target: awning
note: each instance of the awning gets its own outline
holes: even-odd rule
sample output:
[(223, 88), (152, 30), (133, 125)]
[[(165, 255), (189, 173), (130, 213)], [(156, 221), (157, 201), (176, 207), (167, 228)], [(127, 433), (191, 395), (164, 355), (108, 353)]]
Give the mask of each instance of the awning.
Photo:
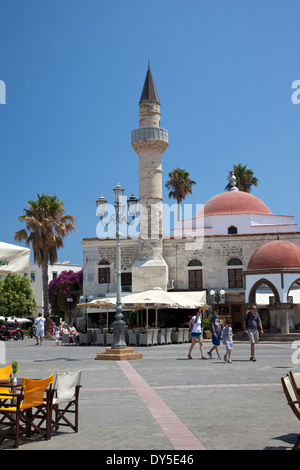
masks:
[(0, 273), (27, 273), (30, 263), (30, 249), (15, 245), (6, 243), (4, 242), (0, 242)]
[[(188, 292), (175, 292), (165, 291), (158, 288), (153, 289), (137, 293), (127, 294), (121, 299), (124, 309), (151, 308), (174, 308), (191, 309), (199, 307), (205, 309), (209, 308), (206, 304), (206, 291)], [(111, 309), (116, 307), (116, 296), (112, 297), (108, 297), (96, 299), (84, 304), (78, 304), (78, 308), (95, 308), (99, 307), (104, 309), (109, 308)]]
[[(156, 309), (156, 319), (155, 323), (157, 326), (157, 311), (164, 308), (171, 309), (194, 309), (198, 307), (205, 309), (209, 308), (204, 299), (205, 292), (204, 291), (189, 293), (194, 295), (186, 296), (187, 292), (175, 292), (165, 291), (159, 288), (153, 288), (155, 289), (145, 291), (138, 293), (127, 294), (121, 298), (122, 306), (124, 310), (139, 309), (146, 309), (146, 317), (148, 317), (148, 309)], [(85, 304), (78, 304), (77, 306), (81, 308), (93, 308), (112, 309), (116, 307), (116, 296), (97, 299)]]

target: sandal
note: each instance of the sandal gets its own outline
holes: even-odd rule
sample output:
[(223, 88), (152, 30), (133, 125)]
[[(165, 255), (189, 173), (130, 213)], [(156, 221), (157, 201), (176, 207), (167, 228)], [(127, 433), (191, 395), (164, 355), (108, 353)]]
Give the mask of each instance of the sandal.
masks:
[(210, 359), (209, 358), (205, 356), (204, 356), (200, 359), (206, 360)]
[(187, 359), (193, 359), (191, 355), (186, 356), (189, 358)]

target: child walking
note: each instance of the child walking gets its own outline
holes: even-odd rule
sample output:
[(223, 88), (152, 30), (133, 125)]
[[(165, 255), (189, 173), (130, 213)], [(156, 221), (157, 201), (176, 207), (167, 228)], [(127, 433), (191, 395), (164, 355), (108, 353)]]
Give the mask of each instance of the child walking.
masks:
[(54, 337), (55, 336), (56, 345), (59, 345), (60, 333), (60, 327), (61, 329), (60, 324), (58, 327), (56, 324), (55, 329)]
[(225, 344), (226, 350), (226, 352), (224, 356), (224, 361), (228, 363), (232, 363), (231, 358), (231, 352), (233, 348), (233, 334), (231, 326), (231, 322), (229, 319), (225, 320), (225, 325), (222, 331), (223, 344)]

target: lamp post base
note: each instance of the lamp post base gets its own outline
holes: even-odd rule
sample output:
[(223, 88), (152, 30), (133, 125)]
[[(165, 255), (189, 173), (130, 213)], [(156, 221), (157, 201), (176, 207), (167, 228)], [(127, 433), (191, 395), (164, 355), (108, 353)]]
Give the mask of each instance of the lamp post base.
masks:
[(127, 345), (125, 341), (125, 322), (122, 320), (117, 320), (112, 323), (113, 328), (113, 341), (111, 347), (111, 349), (123, 349), (127, 348)]
[(96, 358), (96, 360), (118, 360), (116, 361), (125, 360), (132, 360), (141, 359), (143, 358), (142, 353), (134, 351), (133, 348), (127, 348), (126, 346), (126, 349), (117, 349), (107, 348), (105, 352), (99, 353), (97, 353)]

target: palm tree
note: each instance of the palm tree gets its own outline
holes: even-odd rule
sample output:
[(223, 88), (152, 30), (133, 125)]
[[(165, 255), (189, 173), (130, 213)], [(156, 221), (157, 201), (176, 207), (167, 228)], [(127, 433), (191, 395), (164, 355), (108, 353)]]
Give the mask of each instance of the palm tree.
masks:
[[(53, 264), (57, 261), (57, 250), (63, 246), (63, 239), (70, 233), (75, 230), (75, 225), (76, 217), (69, 215), (65, 215), (64, 205), (57, 197), (44, 193), (41, 195), (37, 194), (37, 201), (29, 200), (25, 209), (23, 210), (24, 214), (19, 217), (19, 222), (26, 222), (26, 228), (16, 232), (14, 238), (18, 241), (25, 241), (26, 246), (32, 245), (34, 260), (38, 265), (42, 267), (42, 277), (44, 308), (44, 315), (47, 321), (49, 318), (48, 274), (48, 263)], [(45, 325), (46, 332), (49, 321), (48, 320)]]
[(254, 175), (253, 170), (247, 169), (247, 165), (243, 166), (240, 162), (238, 165), (233, 165), (233, 170), (228, 172), (227, 180), (230, 182), (225, 186), (225, 190), (230, 190), (232, 186), (231, 183), (231, 178), (233, 174), (236, 178), (236, 187), (241, 191), (249, 193), (251, 192), (251, 186), (258, 186), (259, 181)]
[(180, 213), (180, 208), (179, 204), (185, 199), (188, 194), (192, 194), (192, 186), (198, 184), (190, 179), (190, 174), (184, 169), (177, 168), (173, 170), (168, 175), (170, 179), (165, 183), (165, 185), (169, 191), (168, 197), (177, 200), (178, 219), (179, 221)]

